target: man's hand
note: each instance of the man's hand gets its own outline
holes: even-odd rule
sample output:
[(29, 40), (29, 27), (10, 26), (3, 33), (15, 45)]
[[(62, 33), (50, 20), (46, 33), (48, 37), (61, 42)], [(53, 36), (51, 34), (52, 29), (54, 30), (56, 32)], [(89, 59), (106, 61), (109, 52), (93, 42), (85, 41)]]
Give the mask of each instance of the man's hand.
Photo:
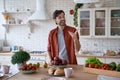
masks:
[(69, 33), (71, 36), (73, 40), (77, 40), (77, 31), (73, 32), (75, 33), (69, 31)]
[(81, 47), (79, 40), (77, 37), (77, 31), (73, 32), (75, 33), (69, 31), (69, 33), (73, 40), (75, 44), (74, 43), (76, 51), (79, 51)]

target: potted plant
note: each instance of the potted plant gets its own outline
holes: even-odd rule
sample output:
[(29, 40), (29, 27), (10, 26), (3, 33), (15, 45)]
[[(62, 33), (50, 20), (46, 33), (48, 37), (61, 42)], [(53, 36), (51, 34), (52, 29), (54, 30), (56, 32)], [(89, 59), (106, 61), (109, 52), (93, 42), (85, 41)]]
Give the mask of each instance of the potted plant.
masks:
[(11, 63), (14, 64), (18, 64), (18, 68), (22, 65), (26, 63), (26, 60), (27, 62), (30, 58), (30, 54), (27, 52), (23, 50), (18, 50), (20, 51), (15, 52), (11, 58)]

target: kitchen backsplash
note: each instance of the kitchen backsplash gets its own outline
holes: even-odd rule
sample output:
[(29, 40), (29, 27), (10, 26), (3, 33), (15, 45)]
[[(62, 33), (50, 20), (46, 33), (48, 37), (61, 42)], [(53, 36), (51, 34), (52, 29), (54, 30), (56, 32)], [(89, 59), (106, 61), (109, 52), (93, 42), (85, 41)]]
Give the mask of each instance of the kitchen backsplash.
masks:
[(90, 51), (99, 51), (103, 52), (107, 50), (112, 50), (116, 51), (116, 50), (120, 49), (120, 39), (101, 39), (97, 38), (99, 39), (81, 39), (80, 43), (81, 41), (81, 47), (82, 45), (81, 50), (85, 51), (83, 50)]
[[(53, 20), (52, 19), (50, 20), (38, 22), (38, 26), (34, 26), (34, 32), (32, 33), (30, 33), (29, 27), (25, 26), (18, 26), (10, 27), (9, 32), (10, 33), (6, 33), (6, 36), (7, 44), (11, 46), (15, 45), (19, 46), (23, 46), (24, 49), (29, 50), (36, 51), (40, 50), (42, 51), (46, 51), (47, 45), (47, 40), (49, 31), (55, 27), (55, 24)], [(80, 38), (80, 41), (82, 48), (80, 49), (85, 50), (98, 50), (103, 51), (107, 49), (115, 50), (119, 48), (120, 48), (120, 39), (86, 39)], [(63, 9), (65, 11), (66, 15), (66, 21), (68, 25), (74, 26), (73, 23), (73, 15), (70, 15), (69, 12), (72, 9), (74, 9), (75, 2), (74, 4), (73, 0), (46, 0), (47, 5), (46, 6), (49, 17), (52, 18), (52, 14), (54, 10), (59, 9)], [(16, 11), (14, 10), (26, 11), (28, 9), (32, 10), (30, 11), (35, 11), (36, 1), (34, 0), (6, 0), (6, 10), (11, 11), (9, 10)], [(2, 17), (2, 14), (0, 14), (0, 39), (4, 39), (5, 37), (5, 30), (2, 26), (3, 22), (4, 24), (5, 22)], [(107, 0), (105, 1), (110, 1), (108, 5), (106, 2), (106, 7), (109, 6), (120, 6), (120, 4), (118, 4), (120, 1), (118, 0)], [(1, 6), (0, 11), (1, 13), (3, 10)], [(2, 4), (2, 0), (0, 0), (1, 1), (0, 4)]]

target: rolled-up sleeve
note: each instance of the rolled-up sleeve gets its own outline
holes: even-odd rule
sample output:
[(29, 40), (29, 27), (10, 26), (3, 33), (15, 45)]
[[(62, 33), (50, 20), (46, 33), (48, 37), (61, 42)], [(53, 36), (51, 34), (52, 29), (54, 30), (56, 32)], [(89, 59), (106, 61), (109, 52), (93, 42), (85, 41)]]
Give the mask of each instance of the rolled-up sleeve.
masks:
[(50, 52), (51, 52), (51, 36), (50, 38), (51, 34), (49, 32), (48, 40), (47, 51)]

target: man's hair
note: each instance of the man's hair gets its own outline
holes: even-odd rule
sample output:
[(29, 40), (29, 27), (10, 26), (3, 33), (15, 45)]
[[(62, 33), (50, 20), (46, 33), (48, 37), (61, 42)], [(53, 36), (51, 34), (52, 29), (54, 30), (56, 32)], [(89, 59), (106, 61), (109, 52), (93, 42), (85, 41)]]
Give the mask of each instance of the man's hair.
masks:
[(53, 19), (57, 19), (55, 18), (57, 17), (62, 13), (64, 13), (65, 14), (63, 10), (55, 10), (53, 14)]

